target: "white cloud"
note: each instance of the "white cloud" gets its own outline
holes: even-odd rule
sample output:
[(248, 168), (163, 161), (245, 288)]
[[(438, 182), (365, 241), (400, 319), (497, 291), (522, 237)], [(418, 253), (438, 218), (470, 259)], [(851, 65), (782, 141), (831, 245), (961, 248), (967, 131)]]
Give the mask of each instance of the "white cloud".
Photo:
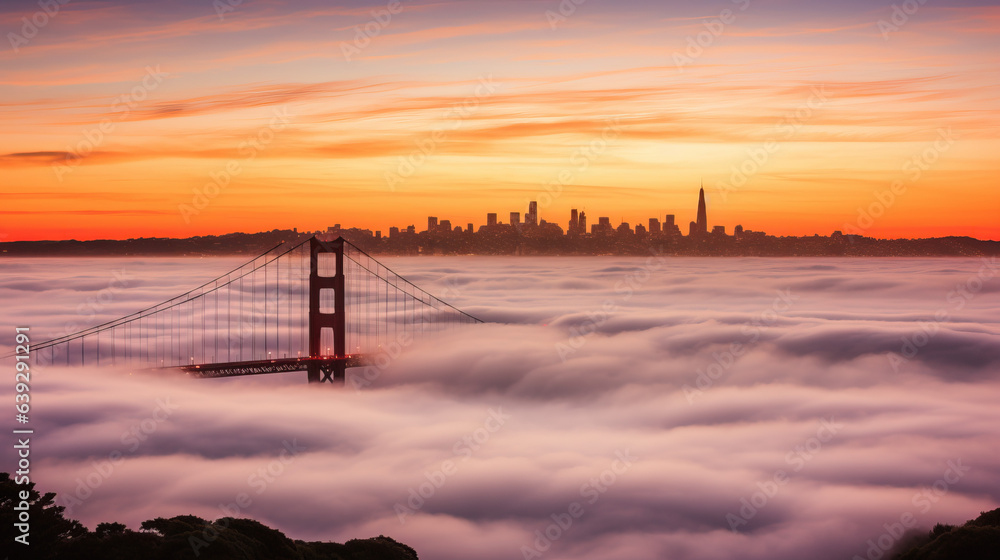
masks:
[[(585, 503), (585, 513), (551, 545), (544, 559), (750, 559), (849, 558), (905, 511), (913, 512), (922, 526), (965, 520), (998, 505), (1000, 456), (986, 444), (1000, 436), (998, 361), (1000, 354), (1000, 291), (985, 288), (964, 306), (910, 359), (895, 371), (886, 356), (942, 308), (950, 308), (947, 294), (980, 268), (976, 260), (940, 259), (895, 261), (756, 259), (674, 259), (625, 298), (615, 284), (641, 266), (641, 259), (396, 259), (389, 265), (435, 294), (447, 288), (453, 302), (487, 319), (502, 318), (511, 324), (474, 326), (415, 346), (391, 363), (370, 386), (360, 391), (306, 386), (304, 373), (228, 380), (196, 380), (74, 368), (40, 369), (33, 380), (33, 423), (38, 437), (33, 474), (42, 489), (69, 496), (116, 449), (125, 458), (71, 513), (91, 526), (110, 519), (136, 525), (147, 518), (188, 513), (214, 518), (243, 491), (253, 499), (244, 512), (297, 538), (340, 540), (386, 533), (414, 547), (424, 558), (512, 559), (574, 501)], [(47, 260), (5, 262), (0, 323), (29, 324), (40, 333), (57, 328), (126, 261), (99, 259), (75, 262)], [(154, 259), (142, 265), (139, 283), (121, 290), (93, 319), (106, 320), (185, 291), (175, 283), (180, 268), (191, 285), (232, 267), (233, 262)], [(778, 469), (788, 472), (788, 482), (735, 534), (726, 522)], [(960, 459), (972, 469), (925, 514), (912, 497), (944, 474), (948, 461)], [(394, 508), (448, 460), (456, 469), (403, 525)], [(639, 459), (590, 504), (580, 492), (626, 449)], [(169, 399), (177, 408), (133, 449), (122, 437), (154, 414), (158, 399)], [(500, 407), (511, 418), (479, 444), (474, 438), (492, 409)], [(818, 449), (812, 441), (823, 420), (833, 418), (844, 427)], [(691, 403), (683, 391), (709, 370), (718, 373)], [(286, 441), (307, 449), (273, 471)], [(574, 349), (563, 361), (556, 347), (576, 337)], [(797, 299), (779, 309), (774, 300), (788, 289)], [(616, 307), (602, 320), (592, 319), (609, 299)], [(742, 345), (740, 355), (725, 356), (735, 342)], [(593, 334), (578, 335), (590, 323)]]

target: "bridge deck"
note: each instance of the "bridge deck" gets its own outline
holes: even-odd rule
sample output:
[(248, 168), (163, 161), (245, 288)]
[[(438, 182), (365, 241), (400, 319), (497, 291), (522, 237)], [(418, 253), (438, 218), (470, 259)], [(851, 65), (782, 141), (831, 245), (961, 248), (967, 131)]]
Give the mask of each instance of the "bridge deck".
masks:
[(370, 364), (367, 354), (356, 354), (343, 357), (316, 357), (286, 358), (265, 360), (192, 365), (179, 367), (184, 372), (199, 377), (210, 378), (265, 374), (302, 371), (307, 371), (310, 365), (318, 365), (325, 370), (343, 362), (344, 367), (361, 367)]

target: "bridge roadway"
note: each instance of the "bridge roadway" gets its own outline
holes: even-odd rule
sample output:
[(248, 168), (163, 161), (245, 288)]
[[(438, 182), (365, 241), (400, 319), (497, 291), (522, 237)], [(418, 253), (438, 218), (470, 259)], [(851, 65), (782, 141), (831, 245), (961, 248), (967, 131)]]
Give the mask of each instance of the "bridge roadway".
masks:
[(197, 377), (208, 378), (231, 377), (238, 376), (314, 370), (326, 372), (334, 370), (338, 365), (342, 368), (361, 367), (372, 364), (368, 354), (355, 354), (342, 357), (335, 357), (331, 356), (284, 358), (265, 360), (189, 365), (179, 367), (182, 371)]

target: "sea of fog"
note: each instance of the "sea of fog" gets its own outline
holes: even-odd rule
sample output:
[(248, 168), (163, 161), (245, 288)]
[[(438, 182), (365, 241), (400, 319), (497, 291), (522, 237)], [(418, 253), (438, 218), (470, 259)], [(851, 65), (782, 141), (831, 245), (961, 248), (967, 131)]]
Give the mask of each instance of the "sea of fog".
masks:
[[(306, 386), (304, 373), (221, 380), (199, 380), (77, 368), (35, 368), (32, 380), (32, 478), (87, 526), (114, 519), (136, 529), (142, 520), (190, 513), (211, 519), (233, 514), (252, 517), (300, 539), (341, 541), (384, 534), (411, 545), (427, 560), (603, 559), (843, 559), (879, 557), (910, 525), (924, 531), (938, 522), (959, 523), (1000, 505), (1000, 262), (977, 259), (892, 259), (500, 258), (385, 258), (404, 277), (489, 322), (411, 345), (362, 387)], [(0, 259), (0, 354), (11, 350), (14, 326), (30, 326), (34, 341), (118, 317), (176, 295), (238, 265), (239, 259), (105, 259)], [(16, 464), (11, 445), (2, 445), (3, 471)], [(2, 361), (11, 373), (2, 393), (13, 402), (12, 361)]]

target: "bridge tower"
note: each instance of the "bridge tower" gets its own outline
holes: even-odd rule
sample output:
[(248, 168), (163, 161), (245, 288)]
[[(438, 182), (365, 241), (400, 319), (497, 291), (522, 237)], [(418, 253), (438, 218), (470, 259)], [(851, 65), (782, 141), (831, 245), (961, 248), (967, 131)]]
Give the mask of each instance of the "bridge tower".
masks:
[[(310, 240), (310, 258), (308, 328), (309, 352), (309, 360), (307, 368), (307, 378), (309, 383), (320, 383), (325, 381), (346, 383), (346, 369), (348, 358), (346, 351), (345, 284), (344, 265), (344, 240), (341, 236), (331, 242), (324, 242), (313, 236)], [(320, 276), (320, 254), (334, 254), (335, 264), (335, 272), (333, 276)], [(322, 290), (333, 290), (334, 300), (334, 313), (323, 313), (321, 306), (321, 294)], [(333, 336), (333, 356), (323, 355), (322, 334), (324, 329), (331, 329)]]

